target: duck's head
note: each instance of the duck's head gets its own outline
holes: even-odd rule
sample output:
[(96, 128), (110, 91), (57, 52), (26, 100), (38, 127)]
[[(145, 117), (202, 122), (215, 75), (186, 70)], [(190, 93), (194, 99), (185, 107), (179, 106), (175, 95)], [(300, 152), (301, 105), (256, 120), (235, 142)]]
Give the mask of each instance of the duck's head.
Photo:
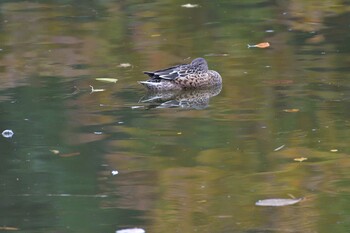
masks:
[(207, 61), (203, 58), (197, 58), (195, 59), (191, 62), (191, 66), (200, 70), (206, 70), (204, 71), (208, 70), (208, 68)]

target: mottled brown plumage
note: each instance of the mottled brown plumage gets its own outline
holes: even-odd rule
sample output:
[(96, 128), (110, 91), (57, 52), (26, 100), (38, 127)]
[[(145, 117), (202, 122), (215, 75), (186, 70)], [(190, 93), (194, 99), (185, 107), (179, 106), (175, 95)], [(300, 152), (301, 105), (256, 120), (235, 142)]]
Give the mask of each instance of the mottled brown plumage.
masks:
[(159, 91), (175, 90), (190, 89), (199, 89), (206, 88), (222, 84), (222, 79), (219, 73), (213, 70), (209, 70), (206, 60), (203, 58), (196, 58), (189, 64), (185, 64), (179, 65), (164, 69), (151, 72), (143, 72), (151, 78), (146, 81), (140, 81), (139, 83), (143, 85), (150, 90)]

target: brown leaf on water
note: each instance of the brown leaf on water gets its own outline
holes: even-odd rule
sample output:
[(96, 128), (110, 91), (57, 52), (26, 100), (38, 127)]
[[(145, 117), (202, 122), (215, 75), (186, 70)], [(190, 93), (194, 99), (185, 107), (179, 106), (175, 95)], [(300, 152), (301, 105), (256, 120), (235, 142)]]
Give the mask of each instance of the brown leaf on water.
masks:
[(316, 44), (320, 43), (325, 41), (325, 37), (321, 34), (317, 35), (316, 35), (306, 40), (307, 43)]
[(80, 155), (80, 152), (76, 152), (72, 153), (60, 154), (60, 157), (70, 157)]
[(298, 112), (301, 110), (297, 109), (285, 109), (282, 111), (289, 113), (293, 113)]
[(270, 43), (268, 42), (264, 42), (257, 44), (253, 45), (249, 45), (248, 43), (248, 48), (256, 48), (254, 47), (259, 48), (266, 48), (270, 47)]
[(306, 160), (309, 158), (301, 157), (299, 158), (294, 158), (294, 162), (295, 161), (301, 162)]

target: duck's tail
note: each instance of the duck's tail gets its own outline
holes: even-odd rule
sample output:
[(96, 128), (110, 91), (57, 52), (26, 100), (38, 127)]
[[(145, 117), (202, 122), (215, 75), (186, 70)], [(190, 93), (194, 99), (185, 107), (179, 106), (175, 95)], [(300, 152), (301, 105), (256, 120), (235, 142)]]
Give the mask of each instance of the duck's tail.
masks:
[(152, 76), (153, 78), (155, 74), (154, 73), (154, 72), (143, 71), (145, 72), (142, 72), (152, 78)]

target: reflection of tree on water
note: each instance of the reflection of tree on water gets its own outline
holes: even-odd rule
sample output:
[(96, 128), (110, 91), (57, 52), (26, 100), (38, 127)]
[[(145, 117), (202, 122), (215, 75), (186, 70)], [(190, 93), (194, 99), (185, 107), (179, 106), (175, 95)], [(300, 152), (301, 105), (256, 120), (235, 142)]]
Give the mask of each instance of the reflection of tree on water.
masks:
[(147, 95), (143, 96), (139, 102), (147, 104), (149, 108), (173, 108), (196, 109), (203, 109), (208, 107), (210, 98), (217, 95), (221, 92), (222, 86), (221, 85), (206, 89), (192, 90), (184, 90), (161, 92), (148, 92)]

